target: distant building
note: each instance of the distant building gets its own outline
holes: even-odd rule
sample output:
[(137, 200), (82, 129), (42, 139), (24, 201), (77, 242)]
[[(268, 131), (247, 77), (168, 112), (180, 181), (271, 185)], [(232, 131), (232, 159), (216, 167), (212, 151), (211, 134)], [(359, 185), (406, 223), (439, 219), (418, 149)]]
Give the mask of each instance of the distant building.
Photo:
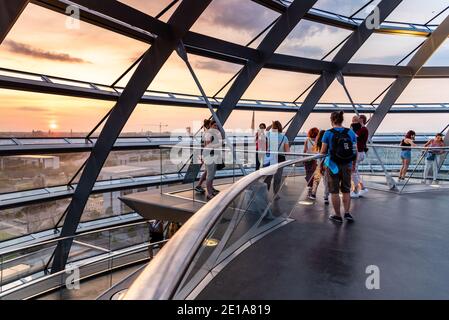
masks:
[[(108, 180), (127, 177), (137, 176), (148, 173), (148, 167), (140, 167), (125, 165), (117, 165), (119, 166), (104, 167), (100, 173), (99, 180)], [(109, 210), (109, 214), (114, 215), (118, 215), (122, 213), (122, 203), (118, 198), (122, 195), (122, 191), (114, 191), (112, 192), (103, 194), (103, 206), (104, 210)], [(124, 163), (121, 160), (120, 163)]]
[(33, 166), (45, 169), (59, 169), (60, 167), (60, 158), (56, 156), (33, 155), (25, 155), (21, 156), (16, 156), (8, 157), (9, 160), (22, 162), (24, 165), (29, 166)]

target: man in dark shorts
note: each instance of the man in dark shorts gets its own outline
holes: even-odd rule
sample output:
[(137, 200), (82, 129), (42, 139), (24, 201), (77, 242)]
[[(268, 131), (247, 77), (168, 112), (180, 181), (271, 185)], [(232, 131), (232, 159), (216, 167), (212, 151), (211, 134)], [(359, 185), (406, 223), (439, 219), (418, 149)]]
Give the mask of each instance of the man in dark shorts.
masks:
[(323, 137), (321, 153), (326, 155), (325, 164), (328, 183), (335, 214), (328, 217), (332, 220), (341, 223), (343, 222), (340, 208), (341, 204), (339, 194), (341, 190), (343, 196), (343, 204), (345, 212), (344, 218), (349, 221), (354, 221), (350, 211), (351, 197), (350, 199), (351, 183), (351, 172), (353, 171), (357, 154), (357, 136), (351, 129), (343, 127), (344, 115), (343, 111), (331, 113), (332, 129), (326, 131)]

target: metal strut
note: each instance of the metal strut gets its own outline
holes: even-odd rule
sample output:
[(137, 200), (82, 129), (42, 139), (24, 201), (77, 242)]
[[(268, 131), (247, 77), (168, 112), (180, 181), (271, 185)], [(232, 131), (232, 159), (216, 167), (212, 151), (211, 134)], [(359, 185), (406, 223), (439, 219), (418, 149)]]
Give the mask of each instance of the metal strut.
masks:
[[(176, 50), (177, 53), (180, 57), (186, 64), (205, 102), (208, 108), (212, 115), (212, 117), (216, 123), (222, 136), (225, 140), (226, 144), (229, 145), (233, 155), (233, 158), (236, 159), (236, 152), (233, 144), (229, 140), (227, 136), (223, 126), (220, 120), (212, 106), (202, 86), (191, 65), (189, 61), (187, 52), (186, 52), (184, 44), (181, 40)], [(247, 175), (243, 165), (239, 164), (239, 167), (243, 175)]]

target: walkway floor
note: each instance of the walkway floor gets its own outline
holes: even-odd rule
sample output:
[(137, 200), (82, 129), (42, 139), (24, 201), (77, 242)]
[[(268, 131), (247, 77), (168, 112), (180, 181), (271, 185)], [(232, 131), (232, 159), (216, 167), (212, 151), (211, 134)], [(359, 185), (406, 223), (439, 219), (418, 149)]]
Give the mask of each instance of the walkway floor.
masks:
[[(246, 250), (234, 260), (203, 290), (197, 299), (416, 299), (449, 299), (449, 196), (447, 192), (435, 192), (401, 195), (371, 190), (364, 199), (353, 200), (353, 213), (356, 219), (356, 223), (340, 225), (328, 220), (331, 207), (325, 207), (320, 197), (315, 205), (306, 205), (298, 203), (292, 214), (295, 221), (271, 233)], [(378, 266), (380, 271), (380, 290), (368, 290), (365, 285), (367, 277), (366, 268), (371, 265)]]

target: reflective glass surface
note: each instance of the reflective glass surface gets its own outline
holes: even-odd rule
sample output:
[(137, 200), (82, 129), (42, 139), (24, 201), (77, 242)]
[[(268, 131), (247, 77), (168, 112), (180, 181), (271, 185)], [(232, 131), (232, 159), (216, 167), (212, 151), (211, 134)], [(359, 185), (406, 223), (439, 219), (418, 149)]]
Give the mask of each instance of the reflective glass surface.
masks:
[(321, 59), (327, 56), (325, 60), (331, 60), (334, 55), (328, 55), (331, 51), (348, 37), (351, 33), (351, 31), (305, 20), (302, 20), (295, 28), (276, 51), (278, 53), (291, 55), (314, 59)]
[(6, 39), (0, 46), (0, 58), (2, 62), (1, 67), (16, 69), (43, 74), (106, 84), (110, 84), (126, 70), (129, 65), (147, 49), (149, 45), (93, 25), (49, 10), (33, 4), (29, 4), (9, 33)]
[(201, 33), (224, 40), (244, 45), (249, 42), (275, 19), (280, 15), (252, 1), (228, 0), (214, 0), (208, 7), (194, 25), (192, 31)]

